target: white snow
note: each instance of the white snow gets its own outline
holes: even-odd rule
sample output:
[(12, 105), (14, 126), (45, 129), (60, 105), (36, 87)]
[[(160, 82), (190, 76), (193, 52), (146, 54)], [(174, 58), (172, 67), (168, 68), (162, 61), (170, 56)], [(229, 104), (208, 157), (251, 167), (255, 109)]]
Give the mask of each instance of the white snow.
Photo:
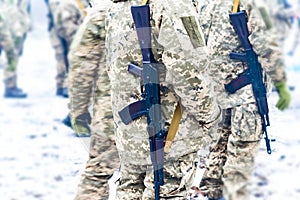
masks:
[[(0, 200), (50, 200), (57, 199), (70, 200), (74, 198), (81, 173), (88, 158), (88, 149), (89, 141), (74, 137), (72, 130), (65, 126), (60, 122), (68, 113), (67, 104), (68, 100), (55, 96), (55, 81), (56, 69), (53, 49), (50, 44), (49, 36), (47, 31), (46, 12), (44, 1), (32, 1), (32, 8), (34, 23), (33, 30), (29, 34), (25, 43), (24, 54), (21, 58), (18, 70), (18, 76), (19, 86), (28, 93), (28, 99), (3, 99), (4, 86), (0, 87)], [(277, 200), (285, 199), (300, 200), (300, 157), (298, 153), (300, 149), (300, 85), (299, 81), (300, 75), (300, 48), (293, 57), (287, 57), (289, 84), (296, 88), (292, 93), (292, 101), (290, 109), (281, 113), (274, 107), (278, 98), (276, 93), (272, 93), (269, 99), (270, 117), (271, 125), (268, 129), (269, 137), (277, 140), (270, 145), (274, 151), (271, 155), (266, 153), (264, 140), (262, 140), (261, 149), (257, 158), (254, 176), (250, 186), (252, 199)], [(3, 80), (3, 69), (0, 69), (0, 79)]]

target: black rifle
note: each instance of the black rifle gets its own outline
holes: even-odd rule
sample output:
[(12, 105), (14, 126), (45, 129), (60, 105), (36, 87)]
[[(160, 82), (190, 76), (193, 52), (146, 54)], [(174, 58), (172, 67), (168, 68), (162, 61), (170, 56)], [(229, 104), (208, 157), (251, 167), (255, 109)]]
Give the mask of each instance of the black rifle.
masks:
[(154, 174), (154, 179), (155, 199), (159, 200), (160, 186), (164, 184), (163, 175), (164, 153), (164, 146), (165, 132), (163, 128), (164, 124), (163, 120), (161, 119), (160, 96), (159, 71), (159, 66), (160, 64), (155, 61), (151, 47), (151, 38), (150, 15), (149, 5), (145, 5), (141, 6), (132, 6), (131, 9), (132, 15), (135, 25), (140, 46), (142, 52), (143, 64), (142, 68), (134, 64), (128, 64), (128, 71), (137, 76), (141, 77), (144, 85), (144, 91), (142, 91), (142, 95), (143, 99), (133, 103), (121, 110), (119, 114), (123, 122), (127, 125), (132, 121), (142, 116), (146, 116), (147, 120), (147, 131), (149, 136), (150, 152), (151, 161), (153, 166)]
[(256, 103), (258, 110), (259, 115), (261, 116), (263, 133), (265, 134), (265, 140), (268, 154), (271, 154), (272, 151), (270, 145), (270, 141), (275, 141), (268, 138), (266, 127), (270, 125), (268, 112), (269, 112), (265, 85), (263, 81), (263, 74), (261, 65), (258, 60), (258, 57), (254, 51), (250, 42), (248, 38), (249, 34), (247, 23), (246, 13), (243, 11), (241, 12), (233, 13), (229, 15), (230, 20), (237, 35), (244, 49), (244, 53), (230, 53), (230, 58), (232, 59), (239, 60), (245, 63), (247, 63), (248, 67), (246, 70), (235, 79), (230, 82), (230, 83), (225, 85), (225, 89), (232, 94), (236, 92), (239, 89), (249, 84), (251, 84)]

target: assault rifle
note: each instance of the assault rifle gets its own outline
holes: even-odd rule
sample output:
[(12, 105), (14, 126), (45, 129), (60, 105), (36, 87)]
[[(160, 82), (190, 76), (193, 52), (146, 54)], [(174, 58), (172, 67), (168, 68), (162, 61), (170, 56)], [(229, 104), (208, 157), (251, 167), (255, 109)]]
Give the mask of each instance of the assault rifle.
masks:
[(164, 156), (164, 142), (166, 134), (163, 128), (164, 124), (163, 120), (161, 118), (160, 97), (159, 68), (160, 64), (155, 61), (151, 47), (151, 38), (150, 15), (149, 5), (145, 5), (141, 6), (132, 6), (131, 9), (132, 15), (135, 25), (140, 46), (142, 52), (143, 64), (142, 68), (132, 63), (128, 65), (128, 71), (137, 76), (141, 77), (144, 87), (144, 91), (142, 91), (142, 95), (143, 99), (133, 103), (122, 109), (119, 113), (122, 120), (127, 126), (131, 121), (143, 116), (146, 116), (147, 120), (147, 131), (149, 136), (150, 152), (151, 161), (153, 166), (154, 174), (154, 179), (155, 199), (159, 200), (160, 186), (164, 184), (163, 172)]
[(229, 15), (230, 20), (237, 35), (244, 49), (244, 53), (237, 53), (233, 52), (229, 54), (231, 59), (239, 60), (245, 63), (247, 63), (248, 67), (246, 70), (235, 79), (230, 82), (230, 83), (225, 85), (225, 89), (232, 94), (236, 92), (239, 89), (249, 84), (251, 84), (256, 103), (258, 110), (259, 115), (261, 116), (263, 133), (265, 134), (265, 140), (268, 154), (271, 154), (272, 151), (270, 145), (270, 141), (275, 141), (268, 138), (266, 127), (270, 125), (268, 111), (269, 113), (266, 91), (266, 87), (263, 81), (263, 76), (262, 69), (261, 65), (258, 60), (258, 57), (254, 51), (250, 42), (248, 38), (249, 34), (247, 23), (246, 14), (243, 10), (242, 12), (233, 13)]

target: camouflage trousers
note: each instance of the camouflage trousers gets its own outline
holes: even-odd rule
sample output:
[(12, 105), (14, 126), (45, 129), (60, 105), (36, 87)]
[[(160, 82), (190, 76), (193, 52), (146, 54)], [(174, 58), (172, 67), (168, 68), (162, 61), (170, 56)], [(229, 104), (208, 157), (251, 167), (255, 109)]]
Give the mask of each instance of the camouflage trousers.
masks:
[(17, 85), (17, 77), (16, 70), (12, 71), (10, 70), (4, 69), (4, 81), (5, 87), (10, 88), (16, 87)]
[(22, 55), (23, 51), (24, 44), (25, 42), (26, 36), (25, 34), (23, 38), (15, 39), (15, 51), (17, 52), (17, 56), (15, 59), (15, 63), (14, 65), (10, 65), (8, 62), (4, 70), (4, 83), (7, 88), (12, 88), (17, 87), (17, 69), (19, 61), (19, 57)]
[[(153, 170), (152, 166), (146, 165), (134, 165), (126, 163), (122, 163), (120, 168), (121, 176), (117, 186), (117, 196), (116, 200), (151, 200), (155, 199), (155, 195), (153, 179)], [(177, 161), (166, 161), (164, 164), (164, 185), (160, 187), (160, 199), (171, 199), (182, 200), (186, 199), (188, 193), (196, 171), (195, 163), (197, 155), (196, 152), (191, 154), (180, 157)]]
[(109, 195), (108, 180), (114, 172), (115, 170), (119, 168), (119, 158), (117, 150), (114, 141), (106, 137), (99, 134), (92, 134), (91, 138), (90, 147), (89, 158), (86, 165), (85, 169), (81, 177), (76, 196), (74, 200), (107, 200)]
[(224, 196), (226, 200), (247, 200), (249, 197), (247, 186), (251, 178), (254, 167), (254, 159), (259, 149), (260, 144), (260, 140), (263, 136), (262, 131), (261, 120), (254, 103), (244, 105), (230, 109), (223, 110), (223, 119), (219, 126), (218, 132), (220, 133), (220, 138), (218, 141), (217, 145), (212, 148), (207, 161), (207, 168), (202, 179), (200, 186), (201, 190), (206, 193), (209, 198), (219, 198)]
[(55, 29), (52, 29), (50, 33), (50, 38), (51, 44), (54, 49), (55, 53), (56, 65), (57, 74), (56, 72), (56, 87), (59, 88), (63, 88), (68, 87), (67, 74), (67, 68), (64, 59), (63, 48), (55, 31)]

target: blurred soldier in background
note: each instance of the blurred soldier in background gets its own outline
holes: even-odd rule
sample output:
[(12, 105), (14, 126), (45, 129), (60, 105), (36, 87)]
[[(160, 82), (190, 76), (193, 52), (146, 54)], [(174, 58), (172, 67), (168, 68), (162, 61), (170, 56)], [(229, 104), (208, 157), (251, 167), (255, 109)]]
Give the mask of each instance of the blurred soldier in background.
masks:
[[(78, 4), (76, 0), (45, 0), (48, 8), (48, 15), (49, 21), (48, 30), (50, 34), (50, 40), (53, 47), (55, 51), (55, 56), (57, 64), (56, 87), (56, 95), (68, 98), (68, 73), (69, 63), (67, 55), (68, 55), (70, 46), (74, 36), (79, 26), (82, 22), (84, 17), (85, 12)], [(81, 0), (85, 3), (86, 1)]]
[(294, 37), (294, 41), (293, 41), (291, 49), (289, 49), (288, 54), (291, 56), (293, 56), (295, 52), (296, 52), (299, 47), (300, 43), (300, 0), (296, 0), (296, 4), (294, 5), (296, 8), (295, 16), (294, 17), (294, 21), (297, 25), (296, 24), (297, 29), (296, 27), (296, 32)]
[[(217, 84), (216, 89), (218, 101), (223, 110), (223, 121), (219, 125), (218, 131), (221, 136), (217, 145), (212, 148), (207, 163), (207, 169), (200, 185), (201, 192), (205, 193), (209, 199), (219, 200), (224, 199), (223, 192), (226, 200), (245, 200), (249, 198), (247, 186), (251, 178), (254, 166), (254, 159), (257, 154), (263, 134), (262, 119), (258, 111), (251, 84), (243, 87), (232, 94), (226, 91), (224, 85), (229, 83), (247, 69), (247, 64), (230, 59), (229, 54), (232, 52), (244, 52), (243, 47), (229, 19), (234, 4), (234, 0), (217, 0), (213, 1), (203, 0), (199, 4), (199, 14), (201, 26), (205, 34), (205, 42), (208, 47), (209, 55), (208, 57), (211, 63), (209, 72)], [(264, 70), (263, 74), (272, 80), (279, 94), (279, 100), (275, 107), (281, 110), (288, 108), (291, 98), (290, 94), (286, 85), (286, 74), (284, 70), (284, 63), (281, 48), (279, 47), (277, 30), (272, 27), (272, 24), (264, 20), (267, 16), (263, 18), (259, 10), (252, 1), (241, 0), (237, 11), (245, 11), (247, 16), (247, 24), (250, 34), (248, 37), (259, 60)], [(261, 80), (266, 84), (265, 80)]]
[[(31, 29), (31, 22), (29, 13), (30, 9), (30, 2), (26, 0), (22, 1), (15, 1), (3, 0), (0, 2), (1, 6), (1, 14), (0, 23), (2, 27), (0, 31), (2, 35), (0, 38), (1, 42), (2, 42), (1, 47), (7, 55), (7, 62), (8, 64), (4, 71), (4, 78), (5, 90), (4, 97), (11, 98), (24, 98), (28, 95), (21, 90), (17, 85), (17, 67), (19, 59), (23, 51), (23, 47), (27, 32)], [(9, 49), (13, 46), (13, 50)], [(11, 47), (11, 41), (13, 42)], [(8, 47), (4, 46), (8, 45)]]
[[(108, 199), (108, 192), (109, 190), (107, 181), (119, 166), (119, 159), (114, 140), (114, 127), (111, 108), (110, 85), (105, 66), (105, 21), (106, 11), (111, 2), (108, 0), (103, 0), (96, 3), (91, 9), (76, 33), (70, 49), (69, 58), (70, 64), (69, 81), (70, 115), (72, 120), (72, 126), (78, 137), (89, 136), (92, 132), (90, 144), (89, 157), (84, 171), (81, 177), (75, 200), (91, 200)], [(92, 118), (91, 116), (89, 106), (92, 106)], [(91, 122), (91, 128), (88, 126)]]
[[(152, 47), (154, 58), (159, 66), (161, 107), (162, 113), (162, 128), (169, 129), (174, 114), (175, 106), (179, 104), (180, 122), (177, 134), (170, 142), (167, 135), (167, 144), (173, 143), (171, 147), (165, 146), (164, 167), (164, 184), (160, 188), (160, 198), (165, 199), (186, 199), (195, 172), (198, 150), (208, 148), (217, 138), (215, 127), (220, 118), (220, 111), (215, 101), (211, 83), (204, 74), (208, 63), (206, 47), (204, 43), (201, 30), (196, 19), (197, 15), (193, 8), (190, 0), (165, 1), (161, 0), (150, 1), (153, 42), (151, 46), (140, 47), (136, 31), (130, 10), (131, 6), (135, 6), (143, 4), (140, 0), (113, 0), (113, 4), (109, 10), (106, 19), (106, 29), (107, 35), (106, 40), (108, 72), (111, 84), (112, 108), (115, 125), (116, 142), (120, 158), (120, 179), (117, 185), (117, 194), (116, 199), (128, 200), (137, 199), (154, 199), (154, 174), (150, 156), (149, 138), (146, 117), (141, 117), (132, 121), (126, 126), (118, 113), (131, 103), (142, 100), (144, 85), (141, 85), (141, 77), (130, 74), (127, 69), (129, 63), (134, 63), (142, 66), (142, 51)], [(140, 15), (143, 21), (147, 21), (147, 15)], [(151, 153), (164, 151), (159, 148)]]
[[(277, 30), (278, 31), (273, 34), (279, 34), (279, 46), (280, 44), (283, 50), (284, 45), (284, 42), (290, 33), (291, 31), (294, 15), (295, 17), (295, 7), (286, 0), (255, 0), (255, 2), (257, 6), (260, 10), (264, 19), (267, 23), (266, 22), (266, 26), (271, 26)], [(270, 22), (267, 21), (270, 20)]]
[[(14, 42), (7, 23), (5, 21), (7, 16), (6, 11), (7, 13), (7, 6), (1, 0), (0, 5), (0, 43), (1, 53), (5, 53), (6, 54), (7, 66), (4, 71), (5, 75), (3, 76), (6, 77), (8, 73), (12, 73), (15, 71), (17, 63), (18, 57), (14, 47)], [(11, 90), (13, 88), (9, 88), (9, 83), (7, 79), (6, 78), (4, 82), (5, 84), (5, 92), (4, 96), (6, 96), (7, 90)], [(20, 96), (24, 96), (26, 94), (24, 94)], [(20, 94), (22, 93), (20, 90)], [(16, 87), (15, 90), (17, 89)]]

